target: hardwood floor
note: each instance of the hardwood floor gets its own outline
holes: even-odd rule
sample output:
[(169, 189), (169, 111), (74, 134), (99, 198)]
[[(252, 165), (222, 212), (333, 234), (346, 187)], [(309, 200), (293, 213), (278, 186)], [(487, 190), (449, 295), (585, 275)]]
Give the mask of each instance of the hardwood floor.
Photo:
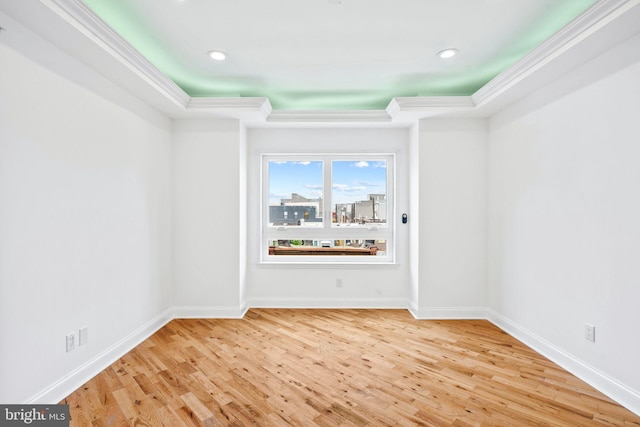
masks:
[(640, 426), (640, 418), (486, 321), (416, 321), (406, 310), (313, 310), (251, 309), (242, 320), (216, 319), (188, 319), (174, 320), (61, 402), (70, 404), (71, 426), (277, 426), (284, 425), (359, 426), (410, 425), (447, 426), (525, 426), (530, 425), (563, 426), (609, 425)]

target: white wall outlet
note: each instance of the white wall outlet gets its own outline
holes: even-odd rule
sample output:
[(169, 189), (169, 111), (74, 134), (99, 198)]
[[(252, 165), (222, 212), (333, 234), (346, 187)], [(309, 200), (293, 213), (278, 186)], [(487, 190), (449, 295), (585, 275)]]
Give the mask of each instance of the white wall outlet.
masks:
[(585, 338), (586, 340), (591, 342), (595, 342), (595, 326), (590, 324), (585, 324)]
[(343, 282), (342, 278), (336, 278), (336, 287), (341, 288), (343, 286)]
[(88, 327), (84, 327), (79, 330), (78, 337), (78, 345), (81, 346), (86, 345), (88, 341)]
[(68, 334), (66, 337), (66, 351), (69, 352), (75, 349), (76, 340), (75, 339), (75, 333), (71, 333), (73, 334)]

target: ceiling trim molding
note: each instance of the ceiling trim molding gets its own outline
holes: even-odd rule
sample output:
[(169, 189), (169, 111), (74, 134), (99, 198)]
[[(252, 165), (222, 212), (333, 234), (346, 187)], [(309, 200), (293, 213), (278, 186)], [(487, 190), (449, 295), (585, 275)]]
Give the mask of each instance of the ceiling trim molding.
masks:
[(272, 107), (268, 98), (262, 97), (196, 97), (190, 99), (186, 107), (187, 112), (193, 112), (216, 113), (241, 118), (249, 114), (253, 114), (255, 119), (264, 121), (273, 111)]
[(186, 107), (191, 97), (142, 55), (108, 25), (80, 0), (39, 0), (46, 6), (68, 23), (83, 34), (126, 67), (172, 102), (182, 109)]
[(275, 110), (269, 116), (267, 121), (273, 123), (281, 122), (308, 123), (330, 122), (334, 123), (375, 122), (391, 123), (391, 118), (385, 110)]
[(387, 115), (395, 119), (399, 118), (407, 113), (414, 114), (418, 113), (423, 116), (434, 115), (444, 112), (461, 111), (467, 110), (468, 111), (474, 110), (476, 106), (473, 100), (470, 96), (418, 96), (414, 97), (394, 97), (386, 108)]
[(528, 77), (547, 64), (560, 56), (631, 8), (639, 4), (640, 0), (600, 0), (520, 60), (487, 83), (471, 96), (475, 104), (480, 107), (485, 105), (499, 96), (503, 93)]

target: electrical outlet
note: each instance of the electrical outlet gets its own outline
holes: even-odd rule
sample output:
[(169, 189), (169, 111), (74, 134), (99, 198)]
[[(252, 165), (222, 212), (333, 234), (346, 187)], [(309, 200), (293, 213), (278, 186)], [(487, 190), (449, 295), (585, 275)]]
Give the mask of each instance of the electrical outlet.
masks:
[(585, 324), (585, 338), (586, 340), (591, 342), (595, 342), (595, 326), (590, 324)]
[(86, 345), (88, 341), (88, 327), (84, 327), (79, 330), (78, 335), (78, 345), (81, 346)]
[(66, 337), (66, 351), (69, 352), (75, 349), (75, 333), (71, 333), (73, 334), (68, 334)]
[(341, 288), (343, 285), (343, 280), (340, 278), (336, 278), (336, 287)]

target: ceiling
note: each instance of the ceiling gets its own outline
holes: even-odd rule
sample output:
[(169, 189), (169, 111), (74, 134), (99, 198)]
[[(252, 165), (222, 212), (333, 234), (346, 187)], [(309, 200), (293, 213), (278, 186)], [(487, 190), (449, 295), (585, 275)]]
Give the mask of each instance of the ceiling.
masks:
[[(210, 97), (266, 97), (274, 110), (384, 110), (393, 98), (424, 96), (470, 96), (499, 74), (510, 67), (591, 6), (595, 0), (275, 0), (83, 0), (88, 7), (159, 70), (193, 98)], [(436, 52), (449, 47), (459, 49), (458, 55), (447, 60), (438, 57)], [(222, 50), (228, 55), (226, 61), (214, 61), (206, 53), (211, 50)]]

